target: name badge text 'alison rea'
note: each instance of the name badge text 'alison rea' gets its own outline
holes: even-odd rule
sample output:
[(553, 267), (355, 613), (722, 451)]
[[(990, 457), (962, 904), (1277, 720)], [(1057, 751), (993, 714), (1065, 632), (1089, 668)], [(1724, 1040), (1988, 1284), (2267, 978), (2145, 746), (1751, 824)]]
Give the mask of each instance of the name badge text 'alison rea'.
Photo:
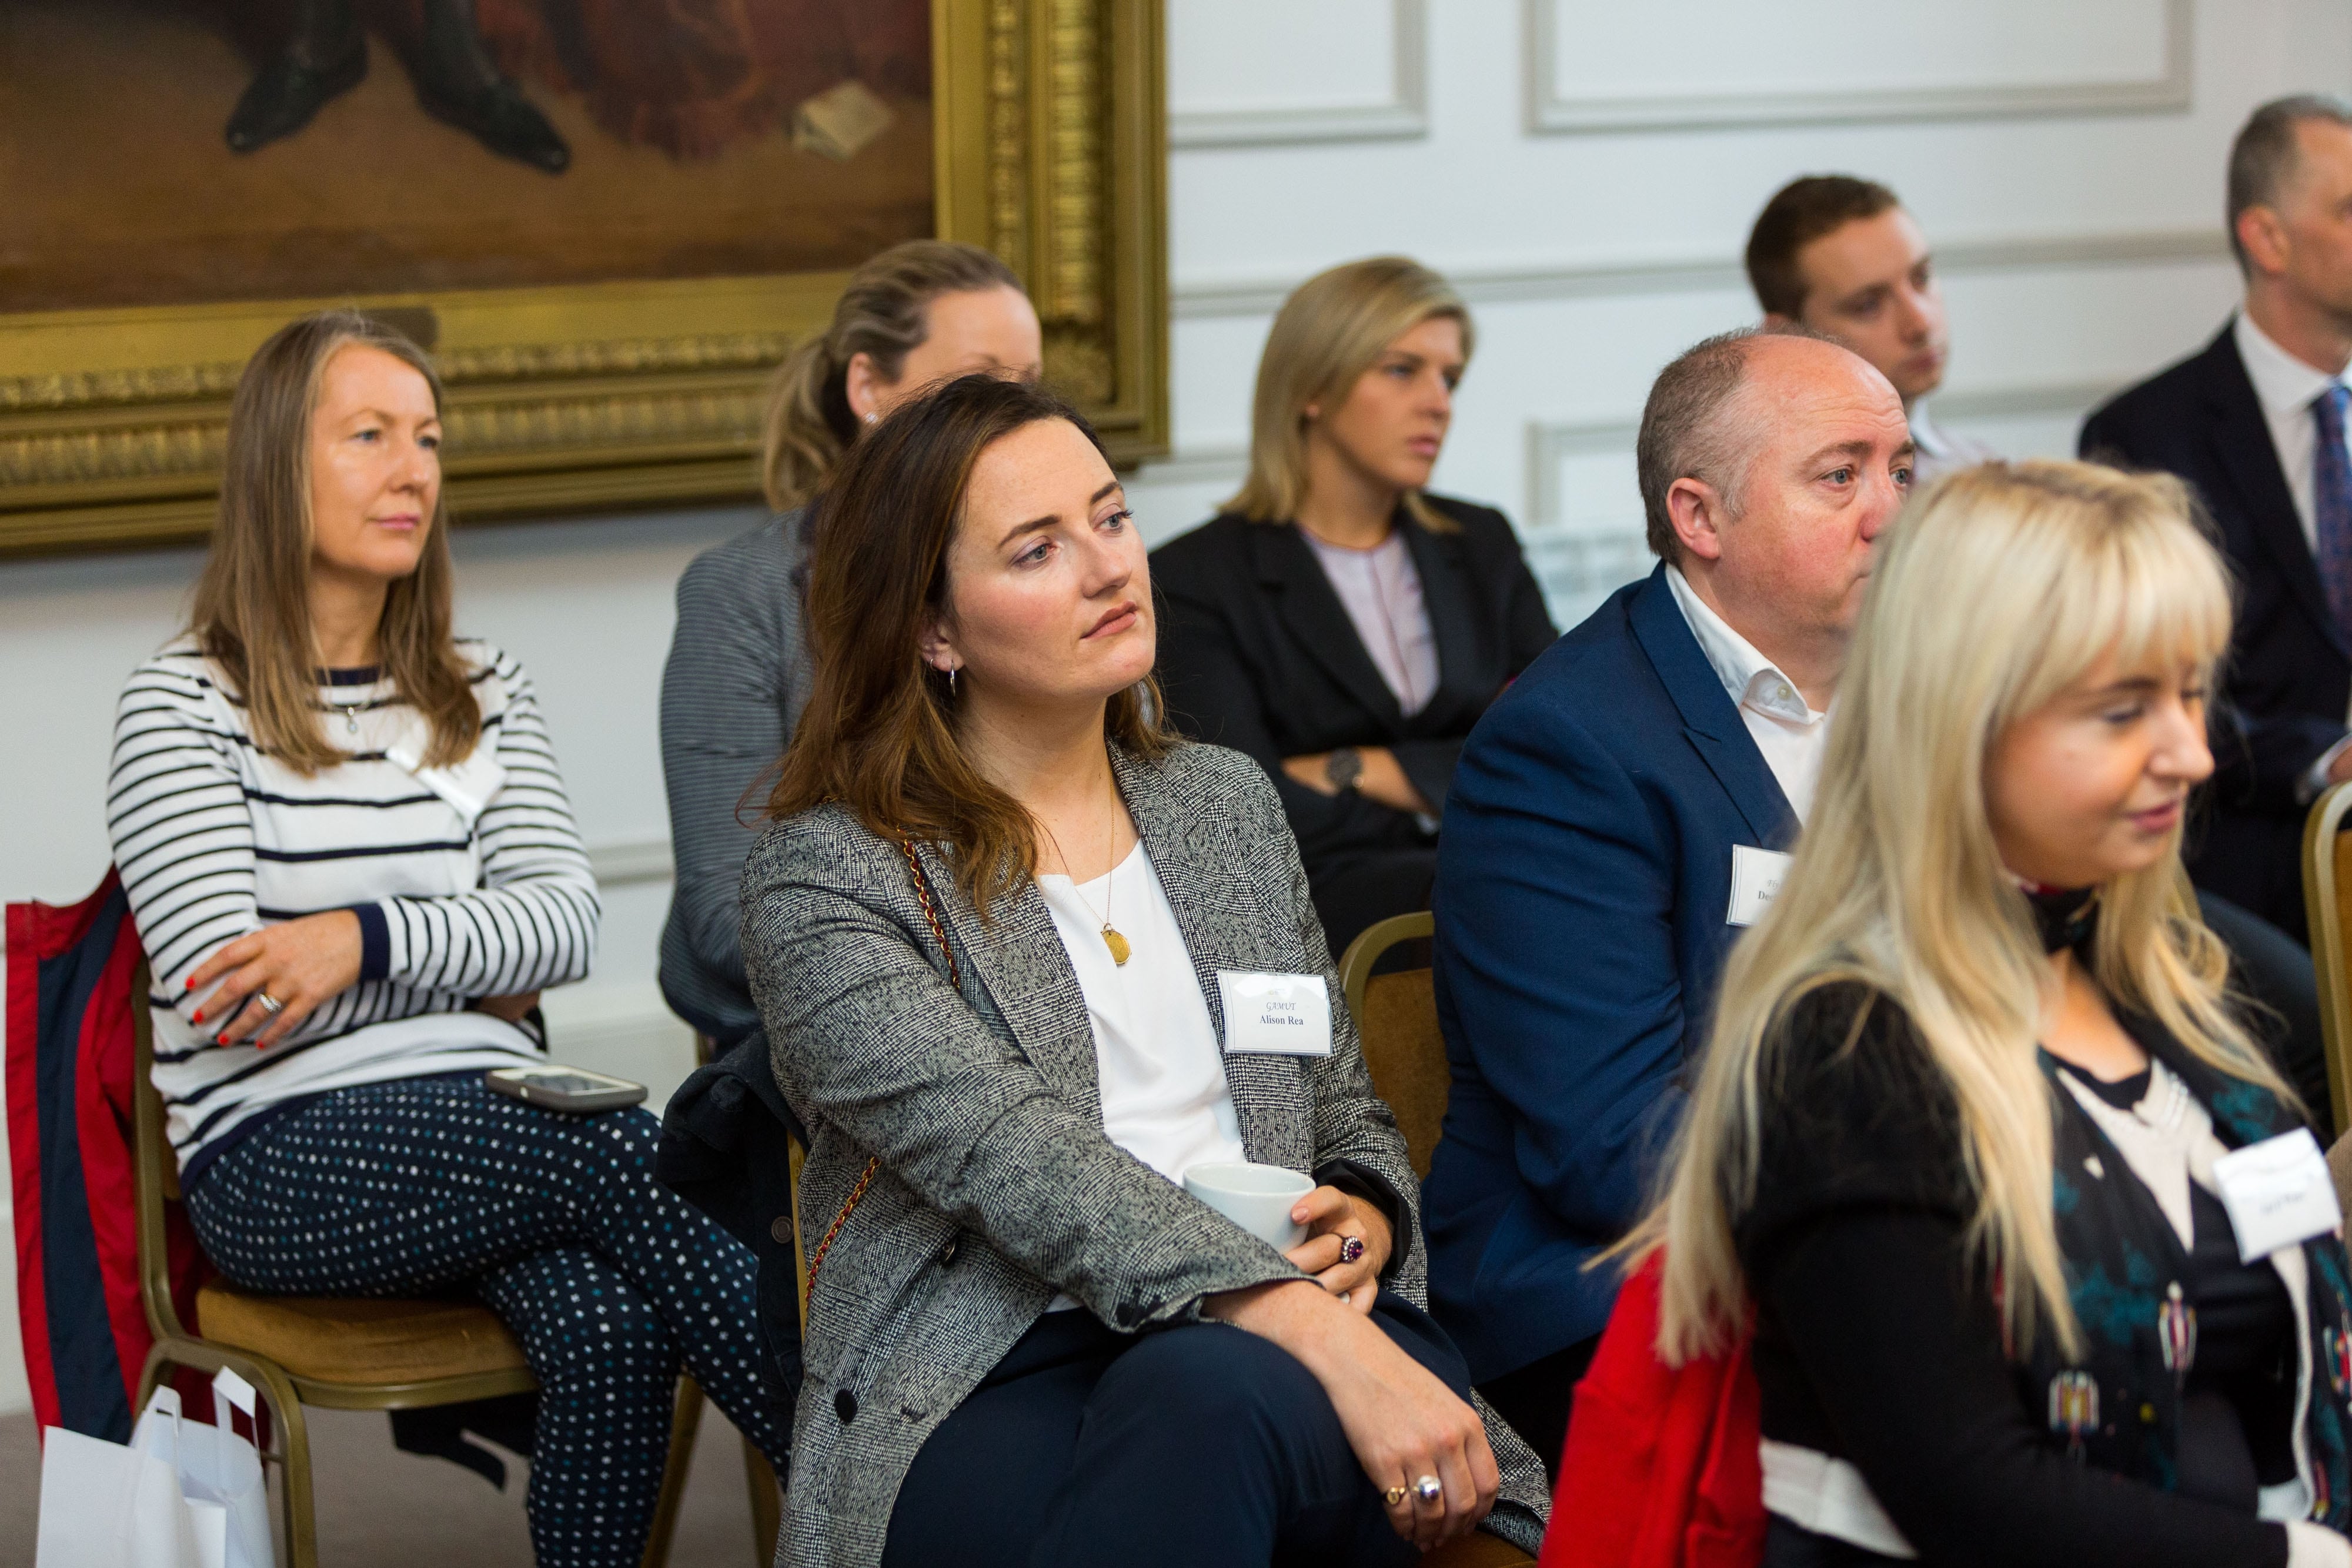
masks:
[(1217, 972), (1225, 1026), (1224, 1049), (1228, 1054), (1250, 1052), (1328, 1056), (1332, 1048), (1330, 999), (1322, 976), (1240, 971)]

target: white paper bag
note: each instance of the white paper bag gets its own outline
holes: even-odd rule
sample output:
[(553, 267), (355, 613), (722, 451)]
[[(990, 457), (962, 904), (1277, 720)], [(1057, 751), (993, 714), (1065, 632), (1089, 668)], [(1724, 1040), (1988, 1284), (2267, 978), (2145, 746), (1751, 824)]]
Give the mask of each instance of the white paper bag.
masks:
[(210, 1428), (184, 1424), (176, 1391), (157, 1389), (126, 1448), (55, 1427), (47, 1431), (35, 1568), (271, 1568), (273, 1558), (260, 1459), (251, 1444), (230, 1430), (228, 1408), (253, 1409), (253, 1389), (241, 1379), (225, 1371), (215, 1384), (215, 1426)]
[[(174, 1469), (184, 1496), (192, 1511), (192, 1529), (205, 1568), (274, 1568), (266, 1489), (260, 1459), (252, 1444), (233, 1432), (230, 1415), (232, 1406), (252, 1417), (257, 1405), (255, 1390), (239, 1375), (225, 1368), (213, 1382), (215, 1425), (209, 1428), (182, 1421), (176, 1391), (160, 1387), (133, 1435), (132, 1448), (142, 1448), (142, 1436), (152, 1423), (160, 1434), (167, 1422), (176, 1448)], [(213, 1541), (220, 1542), (220, 1556), (207, 1551)], [(220, 1516), (212, 1518), (205, 1505), (216, 1506)]]
[(35, 1568), (206, 1568), (198, 1551), (191, 1519), (171, 1459), (55, 1427), (46, 1430)]

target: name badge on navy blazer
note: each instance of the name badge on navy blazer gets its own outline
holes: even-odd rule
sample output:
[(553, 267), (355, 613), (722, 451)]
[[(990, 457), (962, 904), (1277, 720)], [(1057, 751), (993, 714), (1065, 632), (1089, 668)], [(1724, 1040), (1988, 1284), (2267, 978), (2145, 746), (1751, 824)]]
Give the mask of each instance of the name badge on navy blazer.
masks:
[(1217, 975), (1225, 1024), (1225, 1053), (1272, 1053), (1328, 1057), (1332, 1049), (1330, 1000), (1324, 977), (1318, 975), (1220, 970)]
[(1755, 925), (1777, 894), (1792, 859), (1790, 853), (1745, 845), (1733, 846), (1731, 886), (1726, 923), (1738, 927)]

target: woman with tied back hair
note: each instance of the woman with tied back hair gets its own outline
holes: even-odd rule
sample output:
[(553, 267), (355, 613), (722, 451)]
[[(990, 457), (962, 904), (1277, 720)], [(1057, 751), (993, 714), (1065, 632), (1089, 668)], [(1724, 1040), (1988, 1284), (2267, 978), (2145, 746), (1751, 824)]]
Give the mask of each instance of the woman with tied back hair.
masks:
[(773, 517), (697, 558), (678, 582), (676, 630), (662, 684), (661, 737), (676, 869), (672, 905), (660, 940), (660, 982), (673, 1010), (724, 1049), (742, 1042), (759, 1025), (742, 969), (737, 887), (754, 833), (741, 816), (750, 791), (785, 753), (812, 680), (803, 621), (809, 507), (859, 433), (903, 398), (954, 375), (981, 371), (1034, 379), (1043, 368), (1038, 319), (1009, 267), (973, 245), (926, 240), (898, 245), (871, 259), (850, 278), (828, 329), (803, 341), (782, 365), (774, 382), (764, 442), (766, 492)]
[(1257, 372), (1248, 480), (1220, 517), (1156, 550), (1152, 569), (1169, 615), (1160, 666), (1173, 720), (1190, 735), (1246, 751), (1268, 771), (1297, 837), (1333, 950), (1378, 920), (1427, 907), (1435, 868), (1437, 823), (1463, 742), (1490, 701), (1558, 636), (1508, 520), (1494, 509), (1426, 493), (1474, 341), (1468, 308), (1444, 278), (1404, 256), (1347, 263), (1307, 281), (1286, 301), (1270, 331)]
[(318, 1296), (476, 1294), (512, 1329), (540, 1385), (528, 1509), (540, 1564), (635, 1564), (658, 1500), (679, 1361), (781, 1469), (787, 1434), (760, 1373), (751, 1253), (652, 1179), (656, 1123), (637, 1107), (588, 1117), (552, 1113), (488, 1090), (484, 1070), (545, 1062), (535, 1008), (540, 988), (582, 979), (594, 948), (600, 905), (530, 683), (509, 654), (451, 632), (452, 569), (440, 475), (440, 386), (420, 350), (362, 315), (329, 311), (290, 323), (255, 352), (232, 401), (219, 517), (188, 632), (132, 674), (121, 698), (107, 806), (113, 852), (153, 977), (154, 1069), (188, 1216), (210, 1261), (243, 1290)]
[[(1542, 1473), (1523, 1444), (1475, 1409), (1461, 1357), (1426, 1315), (1416, 1186), (1393, 1118), (1373, 1092), (1277, 799), (1255, 763), (1165, 733), (1151, 678), (1156, 640), (1146, 557), (1108, 463), (1080, 416), (1034, 385), (970, 375), (897, 411), (850, 452), (819, 505), (808, 599), (816, 685), (744, 876), (744, 947), (779, 1083), (813, 1134), (799, 1197), (812, 1277), (782, 1553), (797, 1564), (1397, 1564), (1480, 1523), (1530, 1546), (1539, 1530)], [(1204, 1160), (1282, 1165), (1318, 1184), (1288, 1210), (1306, 1239), (1283, 1253), (1186, 1192), (1183, 1175)], [(1267, 1028), (1235, 998), (1260, 992), (1292, 1004), (1297, 1030)]]
[[(1670, 1363), (1725, 1347), (1753, 1313), (1769, 1568), (1898, 1561), (2074, 1568), (2352, 1564), (2347, 1413), (2352, 1391), (2352, 1291), (2329, 1177), (2296, 1101), (2246, 1031), (2221, 944), (2199, 920), (2179, 860), (2189, 790), (2210, 773), (2204, 705), (2231, 621), (2227, 577), (2178, 482), (2068, 463), (1964, 469), (1925, 491), (1879, 545), (1810, 823), (1769, 910), (1735, 949), (1668, 1190), (1634, 1243), (1664, 1245), (1659, 1351)], [(2313, 1207), (2269, 1218), (2232, 1152), (2258, 1150)]]

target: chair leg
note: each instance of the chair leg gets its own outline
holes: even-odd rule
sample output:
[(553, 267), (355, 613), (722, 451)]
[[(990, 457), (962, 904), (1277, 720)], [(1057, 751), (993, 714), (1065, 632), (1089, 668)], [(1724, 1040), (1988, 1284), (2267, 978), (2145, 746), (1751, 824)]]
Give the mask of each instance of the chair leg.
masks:
[(781, 1530), (781, 1500), (779, 1481), (767, 1458), (748, 1436), (741, 1439), (752, 1522), (755, 1568), (772, 1568)]
[(661, 1491), (643, 1558), (644, 1568), (666, 1568), (702, 1410), (703, 1395), (692, 1376), (680, 1375), (673, 1411), (673, 1423)]
[(310, 1459), (304, 1408), (290, 1380), (276, 1364), (209, 1343), (181, 1340), (158, 1340), (151, 1349), (139, 1382), (138, 1408), (142, 1410), (167, 1367), (176, 1365), (213, 1374), (228, 1367), (253, 1385), (270, 1410), (278, 1435), (275, 1453), (264, 1453), (265, 1460), (274, 1459), (281, 1466), (279, 1498), (284, 1552), (289, 1568), (317, 1568), (318, 1561)]

